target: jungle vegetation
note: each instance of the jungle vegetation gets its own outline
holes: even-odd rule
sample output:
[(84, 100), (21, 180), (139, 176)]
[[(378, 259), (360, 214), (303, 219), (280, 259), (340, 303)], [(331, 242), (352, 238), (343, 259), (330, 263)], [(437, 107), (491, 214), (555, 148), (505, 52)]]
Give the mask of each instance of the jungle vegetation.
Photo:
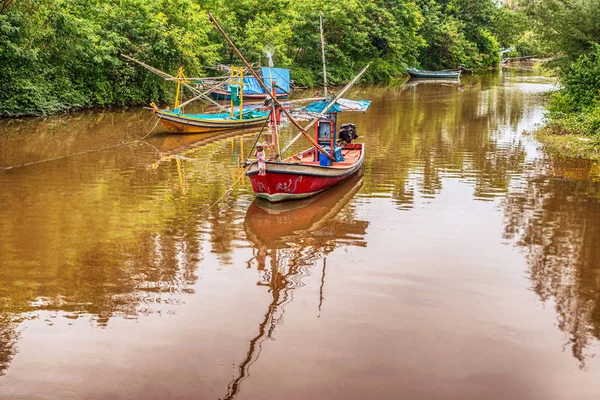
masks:
[(320, 14), (324, 16), (329, 81), (334, 84), (349, 80), (365, 63), (372, 63), (365, 80), (372, 82), (386, 81), (403, 73), (406, 65), (433, 69), (456, 67), (462, 64), (473, 70), (481, 70), (499, 64), (499, 48), (518, 44), (517, 52), (532, 54), (540, 49), (527, 30), (527, 17), (520, 8), (493, 0), (346, 0), (339, 2), (316, 0), (240, 0), (236, 1), (214, 0), (0, 0), (0, 116), (42, 115), (84, 107), (145, 104), (151, 101), (164, 102), (172, 96), (172, 86), (119, 56), (124, 53), (172, 74), (183, 65), (188, 76), (208, 76), (215, 73), (209, 68), (216, 63), (239, 63), (208, 20), (206, 11), (210, 10), (220, 21), (233, 40), (252, 62), (259, 62), (265, 44), (276, 46), (275, 64), (292, 69), (292, 77), (298, 85), (313, 86), (321, 83), (320, 45), (318, 23)]
[[(600, 2), (592, 0), (522, 0), (521, 6), (534, 25), (542, 40), (552, 44), (558, 56), (550, 66), (557, 68), (561, 89), (550, 97), (547, 116), (548, 124), (541, 132), (541, 140), (565, 155), (580, 156), (598, 158), (598, 150), (600, 146)], [(547, 138), (547, 133), (554, 137)], [(561, 138), (554, 135), (565, 136)]]

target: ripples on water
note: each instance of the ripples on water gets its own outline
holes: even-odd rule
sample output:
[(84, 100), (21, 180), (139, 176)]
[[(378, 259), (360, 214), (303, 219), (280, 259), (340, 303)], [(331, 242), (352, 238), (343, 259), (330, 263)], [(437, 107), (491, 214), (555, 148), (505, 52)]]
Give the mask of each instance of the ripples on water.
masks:
[[(90, 112), (64, 117), (3, 122), (0, 126), (0, 168), (125, 143), (121, 147), (0, 172), (0, 375), (0, 393), (6, 398), (278, 398), (367, 398), (594, 398), (599, 391), (597, 354), (600, 334), (600, 253), (596, 249), (599, 213), (597, 164), (548, 159), (531, 136), (522, 134), (541, 122), (544, 112), (539, 94), (553, 88), (555, 81), (534, 74), (507, 73), (465, 77), (461, 84), (411, 84), (390, 88), (358, 87), (352, 96), (374, 100), (366, 115), (342, 115), (342, 122), (354, 121), (367, 150), (363, 175), (312, 199), (273, 206), (255, 199), (246, 179), (239, 180), (230, 194), (222, 195), (243, 173), (237, 162), (244, 159), (256, 137), (253, 133), (216, 135), (155, 135), (142, 143), (133, 143), (155, 124), (144, 111)], [(289, 139), (294, 133), (285, 128), (282, 135)]]

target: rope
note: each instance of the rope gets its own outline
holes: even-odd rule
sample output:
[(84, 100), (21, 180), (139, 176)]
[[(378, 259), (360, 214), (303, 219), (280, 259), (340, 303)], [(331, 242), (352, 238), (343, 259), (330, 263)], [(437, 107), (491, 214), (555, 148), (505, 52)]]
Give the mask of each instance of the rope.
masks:
[(158, 115), (157, 120), (154, 126), (153, 127), (144, 137), (140, 138), (136, 141), (133, 142), (141, 141), (145, 140), (154, 130), (156, 128), (162, 117), (162, 115)]
[[(98, 149), (76, 153), (68, 155), (51, 158), (43, 160), (35, 161), (7, 167), (0, 169), (0, 172), (8, 171), (8, 170), (25, 167), (29, 166), (58, 160), (92, 153), (106, 150), (123, 146), (129, 143), (120, 143), (120, 144), (108, 146)], [(130, 143), (135, 143), (134, 141)]]
[(11, 166), (0, 168), (0, 172), (4, 172), (10, 170), (54, 161), (98, 152), (142, 142), (152, 133), (160, 121), (161, 117), (162, 116), (158, 116), (158, 120), (152, 129), (144, 136), (133, 141), (128, 142), (124, 142), (114, 145), (106, 146), (101, 148), (60, 156), (55, 157), (42, 160), (34, 161)]
[(175, 229), (182, 229), (187, 227), (191, 224), (207, 214), (210, 210), (222, 200), (227, 194), (231, 192), (239, 180), (244, 177), (247, 172), (251, 166), (251, 164), (249, 164), (240, 175), (233, 183), (215, 202), (210, 205), (201, 213), (185, 224)]

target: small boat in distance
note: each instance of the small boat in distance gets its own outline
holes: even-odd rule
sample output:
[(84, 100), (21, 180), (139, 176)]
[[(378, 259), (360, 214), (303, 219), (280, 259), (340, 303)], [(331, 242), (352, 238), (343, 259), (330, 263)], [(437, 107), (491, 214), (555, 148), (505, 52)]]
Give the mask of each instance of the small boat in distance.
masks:
[(406, 72), (412, 77), (416, 78), (437, 79), (455, 79), (460, 77), (463, 68), (457, 69), (452, 69), (437, 71), (433, 71), (421, 70), (414, 68), (405, 68)]

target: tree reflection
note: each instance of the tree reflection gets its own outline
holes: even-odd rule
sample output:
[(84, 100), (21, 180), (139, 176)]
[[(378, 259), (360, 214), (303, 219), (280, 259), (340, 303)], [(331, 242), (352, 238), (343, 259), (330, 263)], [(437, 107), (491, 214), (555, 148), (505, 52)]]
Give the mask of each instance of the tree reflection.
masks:
[(424, 195), (435, 195), (441, 191), (444, 176), (453, 176), (473, 182), (475, 189), (474, 195), (479, 199), (491, 198), (508, 189), (512, 175), (520, 170), (525, 158), (525, 151), (520, 141), (510, 138), (511, 133), (517, 130), (518, 124), (528, 117), (527, 96), (519, 90), (507, 90), (494, 86), (499, 84), (499, 75), (469, 77), (459, 85), (446, 85), (438, 83), (409, 86), (405, 89), (381, 91), (372, 94), (377, 105), (359, 121), (359, 130), (369, 128), (365, 133), (370, 151), (365, 165), (369, 178), (367, 191), (380, 192), (390, 192), (400, 206), (409, 206), (413, 202), (414, 189), (418, 188)]
[(508, 195), (505, 202), (506, 225), (505, 236), (516, 241), (526, 252), (529, 264), (529, 272), (534, 290), (544, 302), (554, 301), (559, 328), (567, 334), (573, 356), (580, 361), (582, 368), (588, 355), (587, 350), (594, 340), (600, 339), (600, 249), (597, 244), (600, 239), (600, 201), (597, 194), (600, 189), (600, 184), (592, 179), (594, 165), (583, 162), (565, 162), (555, 161), (554, 166), (543, 159), (528, 166), (525, 182)]
[(4, 376), (16, 352), (15, 346), (18, 336), (16, 323), (12, 321), (11, 317), (3, 313), (0, 313), (0, 376)]

